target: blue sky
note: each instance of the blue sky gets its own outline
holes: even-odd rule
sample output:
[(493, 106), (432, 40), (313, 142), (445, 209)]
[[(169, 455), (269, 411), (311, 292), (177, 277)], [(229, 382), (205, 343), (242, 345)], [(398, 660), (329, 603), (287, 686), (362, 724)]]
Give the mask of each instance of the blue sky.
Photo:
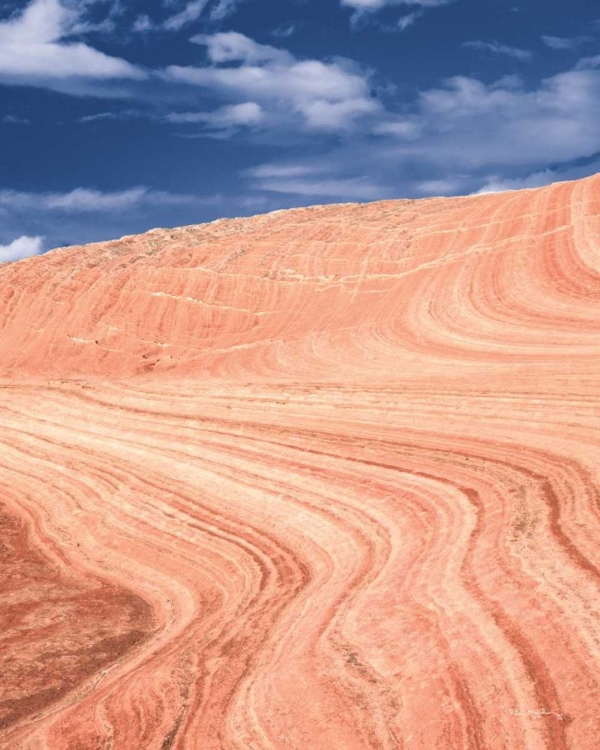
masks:
[(600, 6), (595, 0), (299, 0), (0, 0), (0, 263), (59, 246), (114, 238), (160, 226), (176, 226), (309, 204), (459, 194), (537, 186), (600, 171)]

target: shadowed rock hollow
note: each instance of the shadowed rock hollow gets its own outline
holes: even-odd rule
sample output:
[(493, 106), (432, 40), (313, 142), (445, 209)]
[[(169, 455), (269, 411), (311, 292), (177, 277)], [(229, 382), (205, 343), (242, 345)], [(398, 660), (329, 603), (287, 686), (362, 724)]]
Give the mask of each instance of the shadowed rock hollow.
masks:
[(541, 189), (473, 197), (318, 207), (151, 233), (100, 244), (65, 249), (0, 267), (0, 747), (20, 750), (131, 749), (378, 750), (595, 748), (600, 725), (600, 176)]

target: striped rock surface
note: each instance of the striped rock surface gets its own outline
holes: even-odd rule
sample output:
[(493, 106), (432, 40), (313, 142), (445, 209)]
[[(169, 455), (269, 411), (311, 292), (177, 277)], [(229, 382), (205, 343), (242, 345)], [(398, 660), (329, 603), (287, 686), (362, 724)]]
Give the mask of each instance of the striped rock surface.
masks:
[(535, 190), (465, 198), (318, 207), (147, 234), (87, 247), (70, 248), (0, 267), (0, 745), (6, 750), (369, 750), (552, 749), (594, 750), (600, 731), (600, 176)]

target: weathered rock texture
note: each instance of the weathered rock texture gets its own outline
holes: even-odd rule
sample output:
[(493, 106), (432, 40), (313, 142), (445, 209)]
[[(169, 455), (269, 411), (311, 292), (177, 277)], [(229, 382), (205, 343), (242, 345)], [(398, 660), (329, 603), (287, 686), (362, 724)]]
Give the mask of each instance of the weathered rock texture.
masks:
[(376, 750), (597, 749), (600, 720), (600, 177), (538, 190), (468, 198), (321, 207), (179, 229), (62, 251), (0, 267), (0, 747), (12, 750)]

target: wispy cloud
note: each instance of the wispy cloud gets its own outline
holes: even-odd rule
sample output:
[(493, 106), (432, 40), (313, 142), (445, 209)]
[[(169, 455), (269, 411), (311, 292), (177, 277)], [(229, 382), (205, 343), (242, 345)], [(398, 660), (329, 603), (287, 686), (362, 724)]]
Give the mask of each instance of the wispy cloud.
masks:
[(402, 5), (409, 6), (419, 6), (425, 8), (429, 8), (438, 7), (449, 4), (455, 0), (340, 0), (342, 6), (349, 7), (362, 12), (373, 12), (378, 11), (385, 7)]
[(106, 192), (81, 187), (65, 193), (48, 192), (44, 193), (36, 193), (5, 190), (0, 190), (0, 207), (20, 211), (94, 212), (104, 212), (121, 211), (140, 206), (157, 205), (177, 205), (197, 202), (202, 199), (196, 196), (152, 190), (144, 186), (139, 186), (120, 191)]
[(191, 112), (169, 113), (165, 119), (169, 122), (179, 124), (201, 124), (210, 129), (221, 130), (230, 130), (235, 128), (256, 126), (264, 121), (265, 115), (260, 105), (254, 102), (246, 102), (239, 104), (225, 106), (215, 111), (209, 112)]
[(422, 17), (423, 13), (422, 11), (414, 11), (410, 13), (405, 15), (404, 15), (398, 19), (397, 26), (399, 30), (403, 31), (414, 24), (418, 19)]
[(296, 32), (297, 28), (297, 23), (289, 22), (278, 27), (274, 29), (271, 33), (272, 36), (278, 38), (289, 38)]
[(465, 184), (469, 184), (469, 180), (468, 176), (460, 175), (455, 176), (447, 176), (429, 180), (417, 181), (414, 187), (418, 194), (424, 196), (447, 196), (459, 194), (464, 192)]
[(19, 260), (33, 255), (40, 254), (43, 250), (43, 238), (39, 236), (30, 236), (24, 235), (17, 238), (8, 244), (0, 245), (0, 263), (11, 262)]
[(264, 164), (246, 172), (255, 188), (269, 192), (311, 197), (315, 199), (332, 198), (342, 200), (373, 200), (383, 197), (389, 192), (389, 188), (374, 181), (369, 176), (345, 177), (333, 177), (327, 173), (328, 169), (324, 166), (289, 164)]
[(142, 15), (138, 16), (134, 22), (133, 27), (133, 32), (144, 34), (149, 32), (155, 30), (156, 26), (147, 13)]
[(222, 21), (234, 14), (240, 4), (244, 0), (218, 0), (212, 9), (210, 16), (212, 21)]
[(78, 122), (85, 124), (103, 121), (119, 121), (137, 119), (157, 119), (157, 116), (150, 112), (132, 109), (111, 110), (83, 116), (79, 118)]
[(387, 32), (404, 31), (411, 26), (424, 15), (426, 10), (452, 4), (457, 0), (340, 0), (340, 5), (353, 10), (350, 20), (353, 27), (357, 28), (369, 22), (377, 12), (386, 8), (397, 7), (407, 10), (414, 8), (409, 12), (405, 13), (393, 24), (388, 23), (380, 25), (381, 30)]
[(578, 61), (575, 67), (576, 70), (589, 70), (596, 69), (600, 67), (600, 55), (589, 57), (584, 57)]
[(593, 41), (593, 37), (587, 36), (580, 36), (568, 38), (547, 35), (543, 35), (541, 38), (545, 45), (555, 50), (574, 50), (586, 43)]
[(534, 56), (531, 51), (499, 43), (495, 41), (491, 42), (477, 41), (470, 41), (463, 44), (464, 47), (500, 55), (507, 56), (525, 62), (531, 61)]
[(52, 87), (52, 83), (73, 79), (86, 80), (143, 79), (147, 74), (139, 68), (120, 58), (109, 56), (82, 42), (69, 41), (68, 37), (76, 32), (80, 19), (78, 12), (71, 6), (67, 7), (58, 0), (33, 0), (21, 14), (0, 22), (0, 81), (4, 83)]
[(509, 190), (536, 188), (555, 182), (559, 179), (557, 172), (550, 169), (544, 169), (521, 178), (511, 178), (493, 177), (488, 179), (484, 186), (477, 191), (478, 194), (482, 194), (502, 192)]
[(531, 189), (558, 182), (580, 179), (600, 171), (600, 154), (590, 159), (585, 159), (576, 164), (542, 169), (517, 177), (509, 177), (498, 175), (491, 175), (485, 181), (483, 186), (477, 190), (478, 193), (501, 192), (509, 190)]
[(1, 122), (6, 125), (24, 125), (26, 126), (31, 125), (31, 121), (27, 118), (26, 118), (11, 114), (6, 114), (8, 115), (3, 116)]
[(199, 19), (208, 4), (208, 0), (192, 0), (192, 2), (188, 2), (182, 10), (166, 19), (163, 24), (164, 29), (171, 31), (177, 31)]
[[(141, 14), (134, 23), (133, 30), (139, 33), (147, 33), (153, 31), (161, 31), (178, 32), (202, 19), (218, 24), (233, 15), (243, 0), (187, 0), (180, 9), (158, 22), (152, 20), (148, 14)], [(169, 8), (182, 4), (170, 0), (166, 4)]]

